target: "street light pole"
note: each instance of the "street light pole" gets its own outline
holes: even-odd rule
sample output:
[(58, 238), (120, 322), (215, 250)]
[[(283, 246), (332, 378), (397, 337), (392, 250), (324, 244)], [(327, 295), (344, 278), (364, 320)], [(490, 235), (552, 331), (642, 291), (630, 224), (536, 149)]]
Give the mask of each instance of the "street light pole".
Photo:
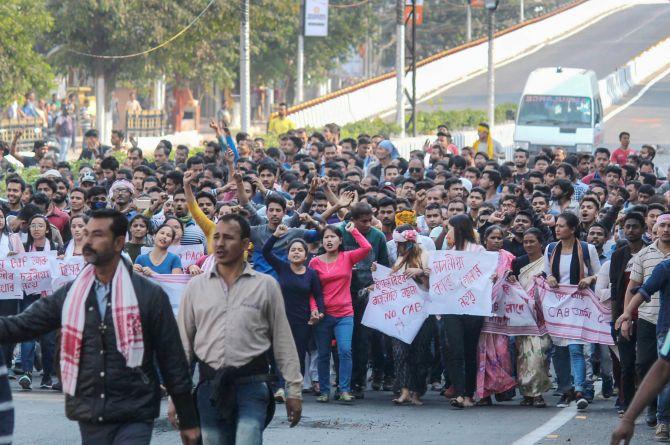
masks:
[(240, 87), (241, 121), (241, 132), (248, 132), (250, 127), (250, 72), (249, 37), (250, 33), (249, 14), (249, 0), (241, 0), (241, 17), (240, 40)]
[(520, 22), (524, 22), (525, 20), (524, 2), (524, 0), (520, 0)]
[(495, 11), (489, 9), (488, 11), (488, 123), (490, 127), (490, 131), (492, 132), (495, 122), (495, 85), (494, 62), (494, 51), (493, 32), (495, 20)]
[(468, 0), (467, 4), (466, 13), (466, 39), (469, 43), (472, 39), (472, 10), (471, 5), (469, 0)]
[(301, 103), (304, 99), (304, 13), (304, 0), (301, 0), (300, 13), (300, 25), (298, 39), (297, 71), (296, 88), (296, 103)]
[(405, 29), (403, 13), (404, 11), (404, 0), (396, 0), (396, 76), (396, 124), (401, 128), (401, 137), (405, 137), (405, 104), (404, 87), (405, 65)]

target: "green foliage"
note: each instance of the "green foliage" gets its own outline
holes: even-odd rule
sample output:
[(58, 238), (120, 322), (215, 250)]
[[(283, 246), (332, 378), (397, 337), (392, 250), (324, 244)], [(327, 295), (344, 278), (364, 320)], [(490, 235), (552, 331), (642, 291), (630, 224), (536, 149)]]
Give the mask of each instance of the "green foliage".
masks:
[(51, 28), (53, 21), (42, 2), (33, 0), (1, 0), (0, 5), (0, 106), (8, 105), (19, 98), (25, 92), (34, 91), (38, 94), (46, 94), (52, 86), (53, 76), (51, 69), (44, 59), (35, 49), (37, 34), (35, 30), (47, 30)]
[[(417, 112), (417, 134), (431, 134), (436, 132), (438, 125), (445, 124), (452, 130), (456, 130), (476, 127), (478, 123), (487, 121), (487, 112), (484, 110), (465, 109), (467, 110), (456, 110), (425, 112)], [(517, 106), (516, 104), (509, 103), (496, 106), (495, 111), (495, 116), (496, 122), (503, 122), (509, 120), (509, 117), (515, 115)]]

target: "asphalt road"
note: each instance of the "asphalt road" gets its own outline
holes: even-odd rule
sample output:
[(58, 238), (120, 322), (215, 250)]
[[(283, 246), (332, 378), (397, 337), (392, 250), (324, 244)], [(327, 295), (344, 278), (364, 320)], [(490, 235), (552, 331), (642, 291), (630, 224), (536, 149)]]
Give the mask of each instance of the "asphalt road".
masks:
[[(650, 87), (639, 99), (613, 117), (608, 119), (605, 125), (605, 142), (610, 146), (617, 145), (619, 132), (625, 130), (630, 132), (632, 144), (637, 147), (643, 144), (659, 144), (666, 149), (666, 155), (670, 146), (670, 73)], [(632, 98), (636, 96), (641, 88), (628, 95)], [(669, 161), (666, 156), (665, 165)]]
[[(646, 49), (670, 34), (670, 3), (633, 6), (604, 18), (587, 28), (554, 44), (545, 47), (534, 53), (496, 69), (496, 103), (518, 102), (526, 80), (530, 72), (537, 68), (552, 66), (574, 67), (591, 69), (595, 71), (599, 79), (604, 77)], [(418, 105), (419, 110), (426, 111), (449, 109), (485, 109), (487, 102), (487, 78), (485, 73), (449, 89), (443, 93)]]
[[(494, 445), (567, 444), (605, 444), (617, 421), (612, 400), (596, 400), (585, 413), (577, 413), (575, 406), (563, 409), (553, 408), (558, 398), (547, 394), (550, 405), (547, 409), (524, 408), (518, 406), (519, 399), (489, 408), (474, 408), (461, 411), (453, 410), (444, 399), (433, 392), (426, 394), (423, 407), (397, 407), (392, 405), (390, 393), (368, 391), (365, 399), (348, 406), (333, 402), (326, 405), (316, 403), (313, 396), (305, 395), (302, 420), (298, 427), (289, 429), (283, 406), (279, 406), (274, 420), (265, 432), (264, 442), (272, 445), (315, 444), (332, 445), (353, 444), (434, 444), (457, 443)], [(77, 425), (64, 417), (63, 396), (49, 391), (35, 390), (31, 392), (14, 391), (16, 414), (15, 445), (41, 444), (54, 445), (80, 443)], [(162, 403), (162, 417), (156, 421), (152, 443), (159, 445), (175, 445), (180, 443), (177, 433), (171, 429), (165, 418), (166, 404)], [(638, 421), (634, 444), (653, 444), (653, 430)], [(545, 430), (531, 438), (526, 435), (543, 426)]]

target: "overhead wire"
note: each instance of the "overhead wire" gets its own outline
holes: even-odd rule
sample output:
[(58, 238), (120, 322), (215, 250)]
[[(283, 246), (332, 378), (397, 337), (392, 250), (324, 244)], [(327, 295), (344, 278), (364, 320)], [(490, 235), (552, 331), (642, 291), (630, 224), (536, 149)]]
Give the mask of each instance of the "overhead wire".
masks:
[(65, 48), (66, 51), (82, 56), (101, 59), (123, 59), (132, 58), (148, 54), (157, 50), (167, 45), (185, 33), (202, 18), (209, 9), (217, 0), (210, 0), (207, 6), (185, 27), (165, 41), (153, 47), (143, 51), (135, 53), (120, 55), (103, 55), (84, 52), (69, 48)]

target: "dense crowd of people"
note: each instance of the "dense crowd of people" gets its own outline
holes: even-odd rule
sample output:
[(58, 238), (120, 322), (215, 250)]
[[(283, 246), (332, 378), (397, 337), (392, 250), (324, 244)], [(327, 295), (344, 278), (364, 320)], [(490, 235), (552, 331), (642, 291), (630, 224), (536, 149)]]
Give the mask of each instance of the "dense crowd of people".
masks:
[[(216, 364), (243, 368), (255, 362), (268, 349), (259, 327), (250, 340), (234, 338), (227, 345), (201, 336), (217, 316), (236, 330), (247, 317), (258, 327), (256, 293), (281, 291), (283, 308), (272, 306), (274, 356), (268, 360), (280, 381), (262, 380), (273, 387), (272, 399), (290, 404), (304, 393), (314, 394), (318, 402), (354, 403), (369, 391), (388, 391), (393, 404), (420, 406), (426, 391), (440, 392), (457, 409), (512, 401), (519, 390), (521, 406), (543, 408), (549, 403), (584, 410), (600, 396), (622, 416), (635, 396), (637, 386), (659, 356), (669, 325), (666, 274), (657, 272), (670, 253), (670, 180), (655, 163), (656, 148), (646, 145), (635, 151), (626, 132), (620, 134), (621, 146), (613, 151), (598, 147), (594, 153), (572, 153), (561, 147), (545, 148), (536, 153), (516, 148), (510, 162), (483, 122), (472, 146), (455, 147), (447, 125), (439, 126), (436, 141), (402, 155), (386, 134), (342, 138), (336, 123), (314, 132), (275, 123), (274, 128), (288, 131), (279, 135), (279, 147), (265, 147), (265, 141), (240, 132), (233, 138), (228, 129), (212, 121), (216, 137), (199, 154), (163, 139), (153, 151), (153, 161), (135, 145), (125, 148), (123, 132), (114, 131), (111, 146), (102, 145), (95, 130), (86, 131), (78, 171), (38, 140), (31, 156), (19, 154), (14, 146), (2, 147), (26, 166), (39, 166), (39, 179), (27, 184), (20, 174), (4, 170), (5, 195), (0, 210), (0, 258), (23, 252), (56, 250), (59, 257), (85, 256), (91, 236), (90, 222), (97, 212), (113, 209), (126, 217), (127, 229), (119, 252), (131, 267), (132, 276), (183, 275), (202, 277), (189, 283), (177, 319), (188, 361), (201, 363), (201, 374), (216, 376)], [(481, 332), (484, 317), (452, 314), (428, 317), (410, 345), (362, 325), (376, 266), (387, 266), (428, 290), (430, 250), (499, 252), (495, 279), (515, 281), (530, 290), (536, 276), (545, 276), (549, 287), (569, 284), (591, 289), (612, 311), (613, 347), (552, 336), (507, 336)], [(37, 373), (35, 341), (25, 341), (17, 350), (12, 342), (2, 344), (6, 365), (22, 389), (29, 390)], [(64, 389), (56, 354), (56, 332), (33, 331), (40, 343), (41, 388)], [(656, 439), (670, 440), (670, 393), (666, 390), (648, 407), (646, 424), (656, 427)], [(231, 282), (218, 267), (235, 237), (223, 229), (233, 224), (245, 244), (243, 270)], [(18, 300), (0, 300), (0, 315), (10, 316), (25, 312), (45, 295), (29, 294)], [(201, 245), (205, 255), (185, 268), (171, 247)], [(207, 437), (205, 423), (218, 421), (198, 395), (203, 437)], [(165, 377), (166, 356), (155, 361), (172, 395), (175, 377)], [(19, 338), (6, 333), (0, 322), (0, 340)], [(272, 277), (272, 282), (245, 280), (260, 275)], [(248, 291), (250, 298), (245, 304), (235, 300)], [(262, 430), (264, 418), (248, 420)], [(557, 400), (544, 400), (553, 386)], [(595, 381), (602, 380), (601, 394), (595, 394)], [(217, 303), (218, 292), (231, 300)], [(208, 281), (219, 274), (223, 283)]]

